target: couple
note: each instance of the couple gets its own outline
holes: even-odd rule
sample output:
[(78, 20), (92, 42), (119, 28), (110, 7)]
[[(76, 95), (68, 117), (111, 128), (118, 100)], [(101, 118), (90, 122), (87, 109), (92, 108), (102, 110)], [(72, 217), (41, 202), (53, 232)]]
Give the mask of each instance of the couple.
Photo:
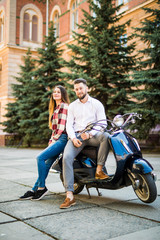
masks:
[(78, 135), (79, 131), (83, 130), (89, 122), (94, 122), (99, 120), (106, 119), (104, 108), (102, 104), (97, 100), (93, 98), (88, 95), (88, 89), (87, 84), (85, 79), (78, 78), (74, 82), (74, 90), (78, 98), (78, 99), (73, 102), (69, 106), (69, 99), (65, 88), (59, 85), (54, 88), (53, 93), (50, 100), (49, 109), (49, 125), (52, 129), (52, 133), (51, 138), (49, 141), (49, 146), (40, 153), (37, 158), (38, 172), (38, 178), (34, 186), (31, 191), (27, 191), (20, 199), (26, 199), (39, 200), (47, 194), (48, 190), (45, 185), (45, 181), (47, 177), (50, 168), (55, 160), (56, 160), (60, 153), (64, 151), (63, 156), (63, 171), (64, 185), (66, 193), (66, 198), (64, 202), (59, 206), (63, 209), (70, 207), (76, 203), (73, 194), (74, 190), (73, 186), (74, 184), (74, 180), (73, 163), (74, 159), (80, 152), (85, 146), (99, 146), (97, 167), (95, 177), (97, 179), (105, 179), (109, 177), (102, 170), (106, 160), (109, 150), (108, 137), (108, 133), (101, 133), (94, 130), (81, 134), (80, 136)]

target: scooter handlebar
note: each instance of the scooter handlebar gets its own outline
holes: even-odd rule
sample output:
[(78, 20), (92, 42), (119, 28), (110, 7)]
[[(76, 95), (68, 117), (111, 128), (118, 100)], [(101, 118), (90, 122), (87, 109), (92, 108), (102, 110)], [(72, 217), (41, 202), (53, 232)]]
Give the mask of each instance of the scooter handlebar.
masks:
[[(94, 130), (98, 131), (103, 132), (103, 131), (110, 132), (115, 128), (113, 127), (118, 127), (118, 126), (117, 126), (113, 123), (114, 122), (108, 119), (101, 119), (103, 120), (99, 120), (93, 123), (89, 123), (84, 130), (80, 131), (79, 135), (80, 135), (85, 132), (90, 132), (88, 131)], [(135, 123), (135, 119), (134, 119), (135, 117), (139, 119), (142, 119), (142, 115), (137, 113), (127, 113), (123, 115), (122, 114), (122, 118), (128, 117), (127, 118), (121, 126), (119, 126), (119, 128), (121, 128), (121, 129), (125, 127), (125, 126), (131, 122), (132, 124)], [(109, 125), (106, 123), (111, 123), (112, 127), (113, 128), (107, 129), (107, 125)], [(97, 127), (99, 127), (102, 129), (97, 129)]]

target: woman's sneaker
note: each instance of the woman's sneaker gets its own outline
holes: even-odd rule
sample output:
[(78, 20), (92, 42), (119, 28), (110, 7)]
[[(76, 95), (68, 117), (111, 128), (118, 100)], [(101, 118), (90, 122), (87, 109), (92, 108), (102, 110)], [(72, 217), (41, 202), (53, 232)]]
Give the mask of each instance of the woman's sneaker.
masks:
[(37, 190), (35, 193), (34, 198), (33, 196), (32, 200), (39, 200), (43, 198), (48, 192), (48, 190), (45, 186), (45, 188), (41, 190)]
[(35, 192), (33, 191), (27, 191), (24, 195), (19, 198), (22, 200), (32, 199), (35, 195)]

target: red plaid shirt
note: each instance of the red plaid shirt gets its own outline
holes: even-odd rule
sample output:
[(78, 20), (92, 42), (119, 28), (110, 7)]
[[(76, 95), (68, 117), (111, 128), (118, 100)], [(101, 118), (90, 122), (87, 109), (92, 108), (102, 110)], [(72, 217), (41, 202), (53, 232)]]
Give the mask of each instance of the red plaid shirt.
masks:
[(52, 116), (52, 131), (51, 140), (50, 138), (49, 143), (53, 142), (57, 140), (58, 140), (62, 133), (66, 133), (66, 124), (68, 108), (68, 104), (63, 102), (61, 102), (56, 108)]

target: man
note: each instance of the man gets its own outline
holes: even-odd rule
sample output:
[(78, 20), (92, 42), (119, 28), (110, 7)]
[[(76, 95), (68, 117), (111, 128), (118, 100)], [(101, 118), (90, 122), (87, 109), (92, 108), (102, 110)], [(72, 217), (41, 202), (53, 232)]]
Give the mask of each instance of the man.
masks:
[(109, 152), (108, 133), (104, 133), (93, 130), (92, 131), (83, 133), (79, 136), (79, 132), (85, 128), (88, 123), (106, 119), (104, 108), (101, 102), (96, 99), (89, 96), (88, 91), (87, 83), (85, 79), (78, 78), (74, 82), (74, 90), (78, 99), (73, 102), (69, 105), (68, 112), (67, 120), (66, 129), (69, 139), (65, 148), (63, 156), (63, 171), (64, 185), (66, 192), (66, 198), (63, 204), (60, 205), (60, 208), (66, 208), (70, 207), (75, 204), (75, 200), (73, 196), (74, 188), (73, 189), (74, 181), (73, 162), (75, 158), (85, 146), (99, 146), (97, 166), (95, 177), (97, 179), (105, 179), (109, 177), (102, 170)]

